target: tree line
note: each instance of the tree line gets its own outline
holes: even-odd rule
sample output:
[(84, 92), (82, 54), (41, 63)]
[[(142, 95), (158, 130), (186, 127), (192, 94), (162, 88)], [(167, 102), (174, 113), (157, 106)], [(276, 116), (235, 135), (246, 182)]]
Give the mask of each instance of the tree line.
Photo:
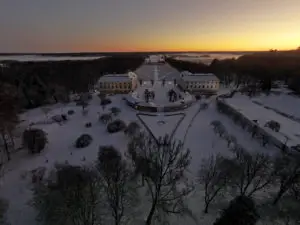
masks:
[(0, 79), (2, 84), (4, 83), (15, 89), (19, 98), (19, 105), (23, 108), (34, 108), (48, 103), (68, 100), (68, 96), (70, 92), (74, 92), (78, 93), (85, 92), (91, 89), (99, 77), (105, 74), (114, 73), (126, 73), (129, 71), (133, 71), (143, 63), (144, 59), (143, 57), (136, 55), (130, 55), (118, 55), (94, 60), (74, 61), (58, 61), (36, 62), (18, 62), (12, 61), (6, 63), (6, 67), (1, 68), (0, 73)]

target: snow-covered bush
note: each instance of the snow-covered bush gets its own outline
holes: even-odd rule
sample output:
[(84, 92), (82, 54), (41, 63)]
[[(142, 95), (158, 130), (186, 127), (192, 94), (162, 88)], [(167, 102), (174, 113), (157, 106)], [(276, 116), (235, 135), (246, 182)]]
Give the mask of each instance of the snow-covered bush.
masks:
[(130, 137), (134, 136), (136, 134), (140, 131), (140, 125), (136, 122), (130, 122), (124, 131), (124, 133)]
[(109, 133), (113, 133), (118, 132), (125, 129), (126, 127), (126, 125), (124, 121), (118, 119), (112, 122), (107, 125), (107, 130)]
[(280, 128), (280, 124), (277, 122), (273, 120), (269, 121), (265, 124), (265, 127), (268, 127), (276, 132), (279, 132)]
[(86, 123), (85, 126), (86, 128), (90, 128), (92, 125), (92, 123), (90, 122)]
[(229, 207), (224, 210), (223, 211), (221, 217), (217, 219), (214, 225), (233, 225), (231, 224), (238, 225), (255, 225), (259, 217), (258, 213), (257, 213), (255, 205), (252, 199), (248, 197), (244, 196), (238, 196), (230, 202)]
[(88, 146), (89, 146), (93, 139), (91, 136), (92, 135), (87, 134), (83, 134), (76, 140), (75, 147), (78, 148), (84, 148)]
[(99, 119), (100, 120), (105, 124), (107, 124), (107, 123), (112, 121), (112, 117), (111, 114), (107, 113), (109, 114), (102, 114)]
[(46, 143), (48, 142), (46, 133), (43, 130), (35, 128), (30, 128), (32, 129), (28, 129), (23, 132), (23, 144), (29, 151), (32, 154), (41, 152), (45, 147)]
[(59, 114), (61, 115), (56, 115), (52, 116), (52, 120), (58, 123), (62, 122), (67, 120), (67, 115), (63, 114)]
[(112, 107), (110, 110), (113, 115), (116, 116), (121, 112), (121, 109), (117, 107)]
[(73, 110), (68, 110), (67, 114), (70, 115), (72, 115), (76, 112)]
[(102, 99), (100, 104), (103, 106), (105, 106), (109, 104), (111, 104), (111, 100), (109, 98), (105, 98), (103, 99)]

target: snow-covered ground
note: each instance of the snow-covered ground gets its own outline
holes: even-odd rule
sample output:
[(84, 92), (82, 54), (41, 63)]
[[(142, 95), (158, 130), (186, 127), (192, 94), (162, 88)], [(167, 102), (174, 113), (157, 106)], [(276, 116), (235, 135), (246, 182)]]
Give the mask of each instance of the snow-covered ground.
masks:
[[(252, 102), (252, 100), (248, 97), (239, 93), (236, 93), (233, 98), (229, 98), (225, 99), (226, 102), (245, 116), (251, 120), (257, 120), (260, 127), (265, 130), (271, 135), (275, 137), (284, 144), (288, 138), (287, 146), (295, 146), (300, 143), (300, 124), (273, 111), (265, 108)], [(264, 126), (270, 120), (277, 121), (280, 125), (280, 131), (276, 132)], [(298, 108), (295, 104), (294, 108)], [(289, 102), (285, 104), (290, 104)], [(278, 105), (281, 103), (277, 103)]]
[[(96, 160), (98, 151), (100, 145), (115, 145), (123, 154), (126, 150), (128, 139), (123, 132), (111, 134), (106, 131), (106, 126), (98, 120), (99, 114), (108, 112), (110, 107), (116, 106), (122, 110), (117, 117), (128, 123), (135, 120), (143, 127), (136, 114), (139, 113), (122, 101), (124, 95), (110, 96), (112, 103), (103, 111), (98, 97), (95, 93), (88, 107), (88, 114), (83, 116), (81, 106), (77, 106), (73, 103), (64, 105), (60, 104), (47, 107), (49, 111), (47, 117), (41, 108), (28, 111), (20, 116), (23, 121), (18, 129), (23, 130), (32, 122), (37, 123), (48, 120), (53, 115), (64, 113), (71, 109), (75, 110), (75, 115), (70, 115), (68, 121), (60, 125), (56, 123), (32, 125), (42, 129), (47, 133), (49, 142), (44, 150), (38, 155), (30, 155), (24, 149), (12, 155), (12, 160), (4, 166), (4, 175), (1, 179), (0, 196), (9, 200), (8, 220), (13, 225), (36, 225), (34, 210), (28, 204), (32, 195), (30, 188), (30, 171), (41, 166), (51, 169), (58, 162), (67, 162), (76, 165), (90, 164)], [(231, 154), (225, 141), (219, 138), (214, 132), (210, 124), (214, 119), (222, 122), (228, 132), (237, 138), (237, 142), (249, 151), (258, 151), (273, 154), (278, 151), (270, 147), (264, 148), (245, 131), (224, 115), (217, 112), (214, 97), (196, 102), (191, 107), (175, 113), (182, 113), (186, 115), (175, 130), (175, 125), (182, 117), (181, 115), (169, 117), (161, 113), (155, 116), (143, 116), (142, 119), (157, 137), (174, 131), (173, 140), (179, 140), (184, 141), (184, 147), (190, 149), (192, 158), (188, 173), (192, 179), (196, 178), (197, 171), (202, 160), (212, 154), (219, 153), (226, 155)], [(170, 225), (192, 225), (196, 224), (211, 225), (219, 214), (219, 210), (225, 207), (230, 199), (219, 199), (217, 204), (212, 204), (208, 214), (203, 214), (203, 188), (198, 188), (189, 196), (188, 204), (198, 222), (190, 218), (174, 216), (170, 217)], [(240, 96), (228, 100), (229, 103), (236, 107), (242, 108), (243, 112), (248, 115), (254, 117), (263, 123), (268, 119), (277, 119), (277, 114), (267, 113), (265, 109)], [(77, 138), (84, 133), (90, 134), (93, 138), (93, 142), (87, 148), (77, 149), (73, 146)], [(284, 124), (283, 131), (296, 129), (293, 124)], [(199, 110), (202, 102), (210, 103), (208, 109)], [(86, 129), (85, 125), (88, 122), (92, 122), (92, 127)], [(160, 126), (157, 121), (165, 121)]]
[(168, 116), (162, 115), (153, 116), (145, 115), (139, 115), (139, 117), (152, 132), (152, 133), (156, 140), (157, 140), (161, 137), (162, 138), (166, 135), (172, 136), (171, 135), (175, 132), (176, 132), (178, 126), (182, 121), (183, 117), (184, 119), (184, 114), (166, 115)]
[(284, 93), (280, 94), (261, 95), (255, 98), (252, 99), (264, 105), (265, 106), (269, 107), (284, 113), (300, 119), (300, 98), (296, 96), (289, 95)]
[[(68, 121), (63, 126), (56, 123), (50, 124), (34, 125), (46, 131), (48, 135), (49, 142), (46, 148), (41, 154), (34, 156), (27, 154), (26, 150), (22, 150), (17, 154), (12, 156), (12, 161), (5, 165), (5, 174), (2, 178), (1, 196), (7, 198), (10, 202), (10, 207), (8, 213), (8, 217), (11, 224), (18, 225), (35, 225), (35, 213), (28, 203), (31, 197), (29, 177), (30, 171), (41, 166), (52, 168), (55, 163), (68, 161), (68, 163), (78, 165), (95, 162), (98, 150), (100, 145), (114, 145), (123, 153), (126, 149), (128, 138), (121, 132), (114, 134), (109, 134), (106, 130), (106, 126), (98, 121), (98, 113), (103, 113), (98, 97), (95, 95), (88, 108), (88, 115), (83, 116), (81, 107), (74, 104), (53, 106), (48, 116), (61, 113), (66, 113), (70, 109), (75, 110), (75, 114), (69, 117)], [(210, 123), (214, 120), (218, 120), (222, 121), (228, 130), (237, 136), (238, 142), (243, 143), (250, 150), (269, 150), (260, 147), (258, 143), (254, 141), (229, 119), (225, 116), (216, 112), (214, 101), (212, 101), (208, 109), (197, 113), (200, 106), (200, 102), (195, 103), (193, 106), (183, 111), (186, 115), (176, 130), (174, 135), (174, 139), (183, 140), (186, 133), (185, 147), (191, 149), (192, 160), (190, 168), (191, 175), (195, 175), (198, 168), (203, 158), (211, 154), (220, 152), (225, 154), (229, 154), (226, 142), (220, 139), (214, 134)], [(178, 117), (157, 116), (148, 118), (144, 117), (153, 133), (161, 135), (166, 132), (171, 132)], [(193, 212), (199, 220), (205, 222), (200, 224), (208, 225), (212, 223), (217, 215), (218, 210), (212, 210), (212, 214), (202, 216), (202, 194), (200, 190), (191, 195), (189, 204)], [(128, 123), (131, 121), (138, 121), (135, 110), (127, 106), (121, 95), (116, 95), (111, 97), (112, 103), (104, 112), (108, 111), (110, 107), (115, 106), (121, 108), (121, 114), (117, 117)], [(91, 145), (86, 148), (81, 149), (77, 149), (73, 146), (75, 141), (82, 133), (88, 133), (93, 137), (93, 141)], [(31, 121), (44, 120), (46, 117), (42, 110), (34, 109), (26, 113), (21, 116), (28, 125)], [(185, 218), (180, 219), (176, 217), (170, 220), (179, 225), (183, 223), (189, 225), (196, 224), (193, 220)], [(156, 120), (161, 118), (166, 121), (164, 130), (158, 124), (154, 125), (153, 117)], [(84, 126), (86, 122), (91, 122), (93, 127), (87, 128)], [(192, 118), (196, 115), (195, 120), (191, 123)], [(24, 179), (26, 172), (28, 177)]]

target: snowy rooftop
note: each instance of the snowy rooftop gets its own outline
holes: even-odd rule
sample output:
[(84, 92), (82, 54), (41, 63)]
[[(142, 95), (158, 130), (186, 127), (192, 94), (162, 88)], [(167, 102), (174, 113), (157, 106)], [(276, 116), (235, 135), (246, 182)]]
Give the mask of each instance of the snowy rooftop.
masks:
[[(237, 94), (232, 98), (225, 99), (226, 102), (245, 116), (251, 120), (257, 120), (261, 127), (263, 129), (271, 135), (278, 139), (284, 144), (287, 138), (288, 138), (287, 146), (294, 146), (300, 143), (300, 124), (277, 113), (271, 110), (265, 108), (252, 102), (249, 98), (240, 94)], [(276, 132), (264, 126), (269, 120), (273, 120), (279, 122), (281, 127), (279, 132)]]
[(99, 80), (99, 82), (126, 82), (130, 81), (130, 79), (128, 75), (129, 74), (113, 74), (109, 75), (106, 75), (102, 76)]
[(219, 81), (219, 80), (215, 75), (211, 73), (206, 73), (208, 74), (196, 74), (186, 75), (182, 77), (183, 80), (188, 81)]

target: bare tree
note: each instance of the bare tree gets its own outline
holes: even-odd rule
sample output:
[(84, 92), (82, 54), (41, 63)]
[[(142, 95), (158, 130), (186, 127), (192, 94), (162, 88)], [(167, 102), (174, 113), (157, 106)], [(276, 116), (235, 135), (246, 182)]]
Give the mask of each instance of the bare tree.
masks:
[(221, 194), (221, 192), (225, 190), (226, 186), (227, 186), (230, 175), (230, 171), (227, 166), (226, 163), (226, 159), (220, 155), (213, 155), (208, 158), (203, 160), (200, 168), (198, 174), (198, 179), (199, 183), (204, 185), (205, 194), (204, 199), (205, 202), (204, 207), (204, 213), (208, 213), (208, 208), (210, 204), (217, 196)]
[(76, 166), (64, 165), (58, 165), (56, 168), (47, 179), (34, 185), (33, 192), (32, 206), (37, 210), (37, 219), (47, 225), (53, 224), (62, 225), (95, 225), (100, 223), (101, 219), (101, 211), (103, 207), (100, 207), (99, 198), (100, 200), (101, 187), (97, 177), (97, 173), (93, 170)]
[(229, 148), (231, 144), (235, 144), (233, 145), (237, 144), (237, 140), (235, 136), (229, 134), (224, 137), (227, 142), (227, 147)]
[(183, 144), (179, 142), (171, 142), (168, 136), (166, 136), (158, 141), (158, 143), (149, 136), (144, 133), (141, 133), (137, 136), (133, 137), (128, 146), (129, 155), (131, 156), (135, 155), (136, 157), (132, 158), (134, 165), (138, 165), (137, 160), (142, 160), (147, 165), (141, 168), (145, 178), (145, 182), (151, 198), (151, 206), (146, 221), (146, 225), (151, 225), (155, 216), (162, 216), (170, 214), (185, 215), (190, 212), (183, 202), (185, 198), (193, 189), (193, 185), (189, 184), (185, 175), (190, 162), (190, 151), (183, 148)]
[(10, 160), (10, 146), (14, 146), (14, 141), (11, 134), (15, 127), (18, 122), (18, 107), (17, 109), (18, 104), (17, 93), (15, 89), (11, 86), (1, 82), (0, 87), (0, 141), (1, 143), (1, 139), (4, 145), (4, 149), (3, 149), (7, 157), (7, 160)]
[(227, 134), (227, 132), (223, 124), (219, 121), (215, 121), (217, 120), (213, 121), (212, 120), (211, 124), (213, 127), (215, 133), (218, 134), (219, 134), (220, 137), (226, 136)]
[(133, 187), (131, 183), (131, 173), (126, 163), (123, 159), (119, 151), (112, 146), (100, 146), (98, 157), (98, 163), (97, 167), (101, 178), (106, 196), (106, 200), (110, 209), (111, 214), (114, 220), (114, 225), (120, 225), (125, 218), (126, 209), (134, 208), (134, 206), (137, 202), (137, 193)]
[(295, 184), (297, 184), (300, 180), (300, 158), (299, 153), (291, 153), (287, 154), (283, 154), (278, 157), (277, 157), (275, 165), (275, 170), (277, 177), (277, 178), (279, 185), (279, 189), (273, 202), (274, 205), (278, 203), (278, 202), (282, 197), (283, 195), (293, 188)]
[(137, 134), (140, 130), (140, 126), (137, 122), (133, 121), (134, 122), (130, 122), (124, 131), (124, 133), (130, 137), (131, 137)]
[(268, 155), (260, 153), (255, 153), (251, 154), (247, 152), (242, 148), (234, 149), (236, 157), (231, 160), (235, 179), (232, 180), (232, 186), (238, 188), (240, 195), (246, 195), (250, 197), (256, 192), (265, 188), (273, 183), (275, 179), (275, 174), (273, 170), (273, 164), (271, 159)]

